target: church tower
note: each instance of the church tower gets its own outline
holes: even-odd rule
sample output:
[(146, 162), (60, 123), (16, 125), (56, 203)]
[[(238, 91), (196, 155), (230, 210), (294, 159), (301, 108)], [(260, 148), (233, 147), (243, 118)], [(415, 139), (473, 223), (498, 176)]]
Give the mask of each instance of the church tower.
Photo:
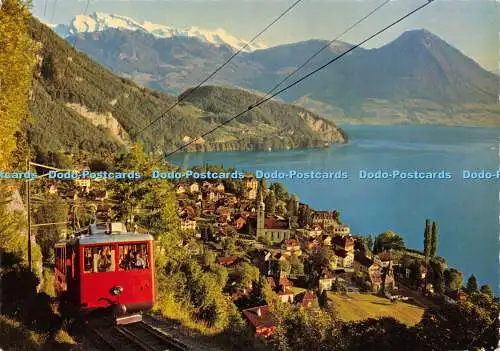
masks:
[(260, 192), (259, 203), (258, 202), (257, 215), (257, 222), (256, 237), (264, 236), (264, 232), (265, 212), (265, 206), (262, 195), (262, 192)]

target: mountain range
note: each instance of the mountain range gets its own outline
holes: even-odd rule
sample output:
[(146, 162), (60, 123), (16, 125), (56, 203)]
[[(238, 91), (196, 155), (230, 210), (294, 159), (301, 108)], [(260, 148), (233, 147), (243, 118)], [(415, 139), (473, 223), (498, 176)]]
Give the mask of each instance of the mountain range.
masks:
[[(321, 72), (279, 96), (283, 101), (305, 107), (335, 121), (346, 123), (426, 123), (495, 126), (500, 126), (500, 112), (498, 97), (500, 78), (495, 74), (485, 70), (477, 63), (436, 35), (424, 29), (406, 31), (387, 45), (373, 49), (357, 48)], [(221, 45), (196, 37), (174, 36), (162, 37), (145, 30), (131, 30), (125, 26), (109, 25), (67, 32), (78, 36), (76, 47), (118, 75), (129, 78), (140, 85), (176, 95), (201, 81), (234, 53), (234, 48), (229, 45)], [(209, 82), (211, 84), (241, 88), (256, 92), (267, 92), (315, 52), (329, 43), (324, 40), (309, 40), (300, 42), (244, 52), (236, 57)], [(351, 48), (353, 44), (337, 41), (312, 60), (306, 68), (299, 73), (299, 77)], [(293, 82), (298, 77), (292, 77), (287, 83)], [(74, 40), (71, 34), (67, 39)]]
[(176, 37), (191, 38), (195, 38), (203, 42), (209, 43), (218, 46), (224, 45), (236, 50), (243, 48), (243, 51), (251, 51), (266, 48), (265, 44), (261, 43), (252, 43), (247, 46), (247, 41), (234, 37), (221, 28), (213, 30), (208, 30), (196, 27), (190, 27), (181, 29), (159, 24), (155, 24), (147, 21), (142, 24), (131, 18), (114, 14), (108, 14), (99, 12), (95, 12), (89, 15), (77, 15), (71, 20), (69, 24), (47, 24), (51, 27), (60, 35), (64, 37), (85, 33), (101, 32), (110, 29), (118, 29), (123, 30), (136, 31), (150, 34), (158, 38), (171, 38)]
[[(150, 152), (170, 151), (196, 138), (259, 100), (260, 96), (241, 89), (207, 86), (196, 91), (169, 112), (165, 113), (177, 101), (176, 97), (140, 86), (128, 79), (117, 76), (101, 65), (93, 61), (85, 54), (77, 51), (48, 27), (33, 18), (30, 27), (30, 35), (40, 45), (39, 66), (35, 75), (30, 102), (30, 110), (34, 121), (29, 127), (30, 143), (42, 151), (83, 151), (93, 153), (109, 152), (130, 145), (133, 136), (161, 116), (156, 123), (139, 134), (137, 140), (142, 142)], [(303, 108), (275, 101), (271, 101), (245, 114), (190, 146), (191, 151), (259, 150), (318, 147), (347, 141), (344, 133), (334, 124)]]

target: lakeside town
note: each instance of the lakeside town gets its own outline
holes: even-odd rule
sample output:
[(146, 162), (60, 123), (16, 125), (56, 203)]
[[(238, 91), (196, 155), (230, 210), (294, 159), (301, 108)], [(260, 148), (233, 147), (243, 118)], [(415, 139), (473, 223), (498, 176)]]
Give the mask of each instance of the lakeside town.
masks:
[[(153, 59), (145, 68), (151, 73), (160, 67), (170, 75), (174, 60), (189, 64), (181, 72), (192, 72), (192, 67), (209, 67), (228, 53), (227, 46), (214, 46), (188, 38), (153, 38), (147, 33), (112, 30), (110, 40), (103, 42), (100, 33), (76, 32), (71, 44), (33, 14), (31, 1), (0, 0), (0, 292), (0, 350), (212, 350), (276, 350), (387, 351), (494, 350), (499, 345), (500, 303), (491, 286), (448, 265), (439, 248), (440, 238), (440, 203), (434, 198), (412, 202), (431, 212), (411, 221), (421, 225), (421, 248), (407, 247), (404, 239), (419, 233), (397, 233), (389, 227), (382, 233), (356, 232), (357, 223), (346, 222), (341, 208), (313, 208), (281, 185), (246, 173), (242, 179), (206, 180), (164, 180), (145, 175), (177, 169), (165, 159), (180, 151), (281, 150), (325, 148), (352, 140), (334, 121), (324, 117), (316, 98), (326, 97), (343, 107), (332, 111), (357, 122), (379, 123), (380, 117), (391, 115), (390, 123), (439, 123), (497, 126), (497, 79), (428, 30), (403, 31), (391, 44), (345, 57), (354, 61), (332, 75), (315, 75), (318, 80), (296, 96), (305, 102), (300, 105), (260, 96), (270, 82), (296, 66), (296, 62), (285, 62), (273, 47), (259, 61), (247, 61), (245, 79), (262, 80), (263, 87), (205, 85), (166, 92), (161, 85), (150, 86), (142, 73), (139, 81), (76, 46), (76, 42), (101, 45), (134, 51), (116, 53), (119, 62), (136, 64)], [(113, 173), (111, 178), (51, 179), (50, 172)], [(316, 40), (297, 43), (289, 56), (294, 60), (315, 50)], [(463, 232), (476, 241), (492, 231), (479, 225), (471, 230), (457, 227), (457, 242)], [(487, 216), (483, 198), (464, 207), (478, 209), (477, 219), (467, 221), (475, 225)], [(413, 136), (388, 129), (379, 135), (385, 144), (397, 135), (409, 141)], [(150, 43), (168, 45), (167, 58), (160, 63)], [(375, 206), (360, 208), (358, 212), (377, 216), (384, 206), (376, 201)], [(205, 165), (191, 168), (195, 171), (232, 172), (236, 170)], [(333, 49), (344, 55), (357, 47), (346, 43)], [(351, 192), (366, 200), (380, 200), (356, 188)], [(356, 119), (364, 106), (377, 117)], [(422, 133), (418, 128), (415, 133), (441, 140), (445, 134)], [(364, 155), (368, 161), (385, 152), (369, 147), (375, 152)], [(439, 61), (440, 75), (434, 70), (436, 53), (447, 59)], [(327, 174), (327, 179), (345, 179), (341, 171)], [(462, 260), (483, 260), (486, 250)], [(398, 62), (371, 59), (374, 52), (381, 58), (396, 57)], [(414, 188), (424, 197), (433, 190)], [(335, 199), (336, 193), (327, 188), (324, 195)], [(392, 25), (433, 2), (429, 1)], [(483, 153), (470, 153), (471, 160), (479, 157)], [(471, 90), (465, 82), (483, 88)], [(140, 60), (135, 48), (143, 47)], [(396, 202), (384, 209), (396, 210)], [(311, 76), (307, 75), (280, 92)], [(208, 53), (205, 64), (198, 59)], [(404, 193), (413, 201), (419, 197)]]
[[(411, 326), (419, 323), (427, 309), (468, 300), (494, 299), (492, 289), (487, 285), (478, 288), (474, 275), (469, 278), (465, 287), (463, 274), (455, 268), (448, 266), (444, 258), (437, 256), (438, 232), (436, 223), (429, 220), (423, 226), (424, 252), (406, 247), (402, 237), (390, 230), (375, 236), (352, 233), (348, 224), (342, 222), (340, 211), (316, 210), (301, 202), (295, 194), (289, 194), (283, 185), (278, 183), (267, 185), (265, 180), (248, 173), (242, 179), (206, 180), (182, 179), (173, 183), (180, 229), (184, 238), (183, 244), (191, 256), (196, 258), (205, 266), (218, 266), (228, 273), (222, 292), (235, 304), (246, 322), (256, 335), (265, 338), (271, 336), (276, 329), (275, 318), (265, 299), (254, 295), (266, 287), (275, 299), (293, 306), (314, 310), (328, 309), (335, 310), (341, 320), (349, 322), (373, 318), (393, 317), (403, 324)], [(93, 202), (93, 213), (86, 219), (96, 222), (109, 220), (114, 204), (112, 200), (117, 198), (116, 181), (86, 178), (69, 181), (45, 181), (43, 187), (47, 193), (73, 202), (82, 201)], [(145, 231), (136, 223), (138, 216), (126, 218), (128, 227), (137, 232)], [(222, 171), (214, 166), (213, 171)]]

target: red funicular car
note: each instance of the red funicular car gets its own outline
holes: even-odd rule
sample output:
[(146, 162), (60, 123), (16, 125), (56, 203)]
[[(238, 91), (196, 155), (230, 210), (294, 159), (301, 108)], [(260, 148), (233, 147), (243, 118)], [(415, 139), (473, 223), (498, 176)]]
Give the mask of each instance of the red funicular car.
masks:
[(152, 308), (155, 298), (154, 261), (154, 241), (152, 235), (128, 232), (122, 223), (92, 224), (65, 241), (57, 243), (55, 247), (56, 251), (55, 286), (57, 294), (77, 311), (84, 314), (96, 311), (109, 311), (118, 317), (116, 322), (120, 324), (140, 320), (140, 312)]

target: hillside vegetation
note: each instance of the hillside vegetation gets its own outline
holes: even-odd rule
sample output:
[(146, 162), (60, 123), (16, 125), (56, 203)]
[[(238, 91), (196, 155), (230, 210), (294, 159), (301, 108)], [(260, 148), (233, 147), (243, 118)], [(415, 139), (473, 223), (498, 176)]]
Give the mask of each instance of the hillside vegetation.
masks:
[[(30, 132), (31, 142), (43, 150), (86, 151), (91, 152), (114, 151), (126, 144), (132, 137), (176, 102), (177, 98), (167, 94), (140, 87), (128, 79), (118, 77), (83, 54), (78, 52), (46, 26), (32, 18), (30, 29), (31, 37), (41, 44), (39, 71), (36, 77), (30, 107), (34, 120)], [(300, 108), (274, 102), (270, 107), (260, 107), (236, 123), (232, 123), (193, 146), (190, 150), (241, 150), (274, 148), (317, 147), (328, 143), (345, 141), (342, 134), (332, 122), (328, 122)], [(147, 151), (169, 151), (206, 132), (235, 112), (245, 108), (258, 100), (258, 96), (238, 90), (212, 87), (204, 87), (189, 101), (181, 103), (150, 128), (139, 135), (139, 141), (143, 141)]]

